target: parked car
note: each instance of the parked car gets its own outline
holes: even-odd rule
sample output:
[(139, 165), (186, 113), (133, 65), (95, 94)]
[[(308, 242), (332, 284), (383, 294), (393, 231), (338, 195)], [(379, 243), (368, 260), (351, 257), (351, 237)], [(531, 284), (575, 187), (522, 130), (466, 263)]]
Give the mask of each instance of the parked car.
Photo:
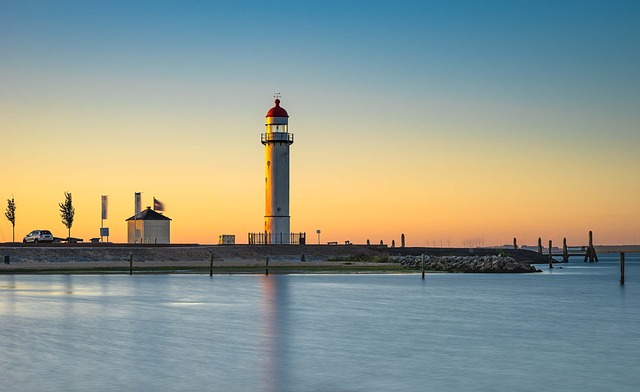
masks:
[(52, 234), (49, 230), (35, 230), (27, 234), (23, 239), (23, 243), (31, 243), (29, 242), (35, 243), (42, 242), (49, 243), (53, 242), (54, 238)]

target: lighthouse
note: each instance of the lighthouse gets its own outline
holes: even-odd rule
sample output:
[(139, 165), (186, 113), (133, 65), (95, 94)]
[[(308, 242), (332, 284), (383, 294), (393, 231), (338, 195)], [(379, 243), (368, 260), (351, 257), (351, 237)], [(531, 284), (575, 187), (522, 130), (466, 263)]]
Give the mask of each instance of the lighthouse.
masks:
[(265, 243), (270, 244), (290, 244), (290, 223), (289, 198), (290, 176), (289, 172), (290, 162), (290, 146), (293, 142), (293, 134), (288, 132), (288, 112), (280, 106), (280, 99), (277, 93), (274, 106), (266, 113), (266, 132), (261, 134), (261, 141), (265, 148), (265, 212), (264, 221)]

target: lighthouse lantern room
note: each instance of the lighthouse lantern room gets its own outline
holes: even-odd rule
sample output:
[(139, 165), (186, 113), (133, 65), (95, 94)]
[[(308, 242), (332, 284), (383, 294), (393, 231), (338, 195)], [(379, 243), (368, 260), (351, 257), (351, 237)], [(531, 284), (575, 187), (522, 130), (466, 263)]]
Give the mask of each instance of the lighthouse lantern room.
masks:
[(289, 191), (290, 176), (289, 174), (290, 158), (289, 146), (293, 143), (293, 134), (288, 132), (288, 112), (280, 106), (279, 94), (276, 93), (275, 106), (266, 113), (266, 132), (261, 135), (261, 141), (265, 148), (265, 188), (266, 192), (264, 225), (265, 243), (270, 244), (290, 244), (290, 230)]

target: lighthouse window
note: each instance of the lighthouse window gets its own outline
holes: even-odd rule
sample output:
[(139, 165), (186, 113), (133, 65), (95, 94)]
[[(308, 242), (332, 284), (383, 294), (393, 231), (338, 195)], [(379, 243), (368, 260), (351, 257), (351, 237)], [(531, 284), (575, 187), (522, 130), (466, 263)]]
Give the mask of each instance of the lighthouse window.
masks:
[(267, 132), (282, 132), (287, 133), (288, 131), (288, 125), (284, 124), (270, 124), (266, 127), (268, 127)]

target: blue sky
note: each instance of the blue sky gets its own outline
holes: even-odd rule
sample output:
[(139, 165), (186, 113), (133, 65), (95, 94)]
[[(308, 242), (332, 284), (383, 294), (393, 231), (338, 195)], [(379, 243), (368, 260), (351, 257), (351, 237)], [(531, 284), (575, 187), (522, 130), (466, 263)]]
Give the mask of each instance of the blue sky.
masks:
[[(39, 185), (57, 194), (79, 188), (88, 195), (105, 192), (99, 185), (132, 193), (144, 186), (168, 193), (161, 183), (167, 182), (216, 198), (216, 190), (200, 188), (179, 173), (186, 170), (199, 178), (225, 167), (231, 182), (258, 201), (253, 213), (260, 228), (262, 149), (256, 142), (274, 92), (281, 92), (297, 142), (293, 145), (292, 200), (302, 211), (315, 182), (325, 184), (327, 190), (342, 196), (323, 213), (333, 220), (315, 224), (335, 228), (340, 238), (338, 218), (348, 216), (360, 203), (354, 195), (384, 177), (403, 185), (417, 198), (409, 202), (417, 212), (384, 216), (381, 226), (398, 227), (413, 215), (430, 216), (419, 204), (444, 206), (449, 197), (435, 195), (443, 188), (471, 188), (469, 200), (478, 200), (493, 217), (506, 205), (500, 194), (485, 198), (484, 182), (507, 178), (527, 178), (534, 183), (557, 182), (565, 178), (591, 178), (590, 188), (571, 180), (558, 198), (541, 194), (532, 208), (563, 210), (571, 217), (581, 217), (585, 207), (572, 204), (591, 188), (613, 190), (604, 196), (590, 195), (584, 203), (596, 204), (603, 212), (592, 217), (601, 231), (611, 230), (611, 241), (624, 234), (613, 227), (623, 225), (626, 238), (640, 230), (632, 221), (640, 216), (636, 203), (638, 186), (628, 183), (639, 171), (640, 43), (640, 3), (633, 1), (330, 1), (326, 2), (188, 1), (3, 1), (0, 7), (0, 126), (10, 163), (6, 173), (20, 172), (33, 156), (56, 162), (56, 171), (70, 164), (92, 173), (109, 166), (110, 176), (91, 187), (79, 180), (55, 174)], [(459, 207), (449, 207), (452, 221), (478, 220), (474, 228), (460, 228), (459, 241), (484, 235), (487, 217), (463, 209), (466, 218), (456, 216)], [(517, 199), (528, 200), (533, 197), (524, 181), (497, 187)], [(435, 236), (457, 237), (453, 226), (445, 235), (437, 232), (438, 219), (414, 234), (421, 242)], [(497, 243), (522, 224), (521, 218), (510, 223), (504, 218), (490, 237)], [(30, 188), (17, 177), (5, 176), (6, 195)], [(398, 202), (402, 196), (381, 195), (373, 211)], [(241, 233), (255, 223), (247, 221), (238, 227), (231, 218), (221, 224)], [(128, 168), (144, 173), (162, 171), (142, 181), (129, 176)], [(296, 214), (313, 232), (317, 215)], [(580, 218), (580, 224), (560, 228), (557, 233), (587, 231)], [(165, 162), (149, 163), (151, 151), (167, 154)], [(608, 206), (623, 206), (629, 216), (618, 222), (619, 211)], [(346, 173), (359, 181), (337, 180), (335, 173)], [(555, 230), (536, 222), (534, 231)], [(238, 196), (221, 194), (221, 204)], [(133, 156), (141, 156), (139, 163), (124, 162)], [(354, 214), (354, 220), (366, 213), (365, 209)], [(55, 153), (66, 146), (70, 154)], [(415, 185), (424, 181), (434, 186)]]

